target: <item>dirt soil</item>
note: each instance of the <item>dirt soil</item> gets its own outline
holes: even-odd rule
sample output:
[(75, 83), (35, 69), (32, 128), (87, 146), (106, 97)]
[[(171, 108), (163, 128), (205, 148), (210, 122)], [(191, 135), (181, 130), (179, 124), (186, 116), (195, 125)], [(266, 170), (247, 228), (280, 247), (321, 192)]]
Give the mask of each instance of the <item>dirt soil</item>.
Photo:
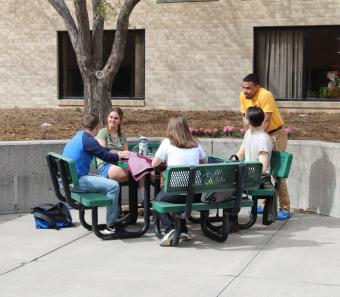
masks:
[[(76, 109), (4, 109), (0, 111), (0, 126), (1, 128), (0, 139), (2, 141), (70, 139), (81, 127), (82, 112)], [(186, 117), (191, 128), (216, 128), (222, 130), (225, 125), (233, 125), (238, 132), (241, 127), (241, 117), (239, 113), (235, 112), (218, 111), (212, 112), (181, 112), (161, 110), (124, 109), (124, 122), (123, 131), (129, 137), (134, 137), (142, 135), (147, 136), (165, 136), (167, 123), (169, 117), (180, 114)], [(290, 127), (292, 131), (289, 135), (289, 139), (304, 140), (318, 140), (332, 142), (340, 142), (340, 114), (336, 113), (282, 113), (286, 127)], [(226, 137), (221, 131), (220, 137)]]

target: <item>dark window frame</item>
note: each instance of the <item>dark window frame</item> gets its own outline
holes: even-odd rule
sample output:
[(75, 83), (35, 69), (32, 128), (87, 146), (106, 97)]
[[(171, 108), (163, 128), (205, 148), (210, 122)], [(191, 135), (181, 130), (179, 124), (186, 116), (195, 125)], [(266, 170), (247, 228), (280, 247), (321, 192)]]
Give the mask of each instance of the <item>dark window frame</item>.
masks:
[[(334, 30), (340, 33), (340, 25), (313, 25), (307, 26), (259, 26), (253, 27), (253, 37), (254, 35), (253, 42), (253, 72), (257, 72), (257, 55), (256, 48), (257, 44), (258, 32), (267, 30), (270, 31), (293, 30), (295, 29), (302, 30), (306, 33), (320, 29), (329, 29)], [(306, 88), (306, 77), (305, 79), (306, 63), (305, 58), (307, 50), (308, 50), (306, 46), (304, 46), (303, 53), (303, 74), (304, 72), (303, 80), (303, 84), (302, 86), (304, 94), (302, 98), (296, 99), (276, 98), (277, 101), (296, 102), (340, 102), (340, 100), (336, 98), (326, 98), (322, 97), (316, 98), (310, 98), (305, 95), (307, 91)], [(339, 39), (340, 35), (337, 35), (337, 54), (339, 57), (340, 62), (340, 43)], [(305, 36), (304, 41), (305, 43)]]
[[(130, 40), (133, 39), (133, 48), (128, 49), (129, 40), (127, 40), (127, 44), (125, 50), (130, 50), (130, 56), (133, 55), (133, 61), (129, 61), (132, 73), (127, 84), (130, 84), (129, 89), (130, 94), (124, 94), (113, 96), (111, 94), (111, 100), (145, 100), (145, 29), (135, 29), (128, 32)], [(70, 50), (70, 49), (66, 47), (70, 47), (73, 53), (74, 58), (75, 60), (75, 55), (69, 39), (67, 31), (57, 31), (57, 74), (58, 79), (57, 83), (58, 87), (58, 100), (84, 100), (83, 89), (81, 90), (82, 94), (81, 96), (72, 94), (65, 94), (69, 91), (66, 90), (68, 83), (65, 82), (62, 72), (66, 64), (71, 61), (76, 63), (76, 61), (69, 57), (65, 58), (65, 51)], [(121, 75), (124, 68), (125, 59), (127, 55), (125, 52), (124, 58), (113, 84), (113, 88), (116, 81), (120, 79), (119, 75)], [(136, 65), (136, 55), (137, 37), (139, 42), (138, 56), (138, 65)], [(103, 34), (112, 34), (115, 30), (105, 30)], [(110, 46), (106, 46), (107, 47), (106, 60), (112, 47)], [(79, 82), (80, 72), (78, 66), (77, 66), (78, 84)], [(63, 63), (63, 59), (68, 59), (68, 61)], [(65, 39), (69, 40), (67, 45)], [(66, 56), (70, 54), (67, 52)], [(63, 71), (69, 71), (68, 69)], [(82, 87), (82, 80), (81, 85)]]

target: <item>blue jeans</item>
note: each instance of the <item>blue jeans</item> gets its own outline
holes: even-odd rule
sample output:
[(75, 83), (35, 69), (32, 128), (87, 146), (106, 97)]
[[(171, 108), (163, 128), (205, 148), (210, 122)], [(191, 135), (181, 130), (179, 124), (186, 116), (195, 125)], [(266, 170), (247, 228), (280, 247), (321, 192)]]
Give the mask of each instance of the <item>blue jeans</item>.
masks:
[(98, 171), (99, 175), (104, 177), (108, 178), (108, 171), (112, 165), (113, 164), (105, 162), (103, 163), (99, 166)]
[[(181, 204), (186, 202), (186, 195), (169, 195), (165, 192), (164, 191), (160, 191), (157, 195), (155, 199), (155, 201), (163, 201), (171, 203), (177, 203)], [(172, 218), (169, 213), (160, 213), (156, 212), (155, 214), (158, 216), (162, 224), (162, 225), (165, 229), (165, 233), (167, 233), (173, 229), (174, 229), (173, 219)], [(183, 232), (187, 233), (188, 231), (186, 224), (186, 220), (185, 219), (181, 219), (180, 224), (180, 230), (181, 234)], [(195, 194), (193, 200), (193, 202), (200, 202), (201, 196), (201, 194)]]
[(73, 188), (72, 191), (75, 192), (87, 192), (91, 193), (97, 192), (105, 194), (107, 197), (112, 199), (112, 203), (107, 206), (106, 224), (111, 227), (118, 218), (119, 214), (119, 210), (118, 199), (120, 189), (119, 182), (105, 178), (101, 176), (95, 175), (84, 175), (79, 178), (79, 187)]

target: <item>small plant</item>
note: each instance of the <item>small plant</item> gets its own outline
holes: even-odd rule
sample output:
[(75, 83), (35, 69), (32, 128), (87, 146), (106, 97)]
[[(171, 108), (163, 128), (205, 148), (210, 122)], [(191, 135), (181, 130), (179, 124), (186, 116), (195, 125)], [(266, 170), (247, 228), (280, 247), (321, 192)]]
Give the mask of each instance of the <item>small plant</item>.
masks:
[(237, 132), (237, 131), (234, 126), (230, 125), (227, 125), (223, 127), (223, 131), (226, 136), (231, 137), (235, 137), (239, 136)]
[(292, 129), (289, 127), (285, 127), (284, 130), (284, 132), (288, 135), (292, 133)]
[(234, 126), (227, 125), (223, 127), (223, 132), (227, 135), (228, 135), (232, 134), (235, 130)]
[(199, 128), (189, 127), (189, 129), (192, 135), (199, 137), (211, 137), (213, 138), (221, 136), (234, 137), (232, 138), (241, 137), (244, 133), (244, 129), (242, 128), (238, 131), (234, 126), (230, 125), (225, 125), (222, 129), (214, 128)]
[(212, 129), (213, 128), (196, 128), (190, 127), (189, 129), (192, 135), (196, 136), (207, 137), (215, 137), (219, 136), (220, 132), (220, 130), (216, 128)]
[(75, 108), (75, 112), (82, 112), (81, 108), (80, 107), (76, 107), (78, 108)]

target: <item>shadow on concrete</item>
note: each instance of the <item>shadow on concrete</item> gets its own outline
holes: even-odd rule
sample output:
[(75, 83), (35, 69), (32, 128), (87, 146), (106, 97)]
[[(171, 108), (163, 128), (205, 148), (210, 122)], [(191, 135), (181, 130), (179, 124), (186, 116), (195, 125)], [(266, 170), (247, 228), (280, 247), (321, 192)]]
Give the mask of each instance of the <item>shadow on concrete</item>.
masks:
[(336, 186), (336, 171), (334, 167), (327, 154), (323, 151), (322, 156), (313, 163), (311, 167), (309, 179), (309, 206), (310, 210), (323, 215), (330, 215), (331, 210), (333, 205)]
[[(298, 213), (293, 215), (291, 219), (287, 221), (278, 221), (269, 226), (265, 226), (261, 224), (261, 216), (258, 217), (258, 221), (252, 228), (240, 231), (236, 233), (230, 234), (225, 242), (221, 243), (216, 242), (206, 237), (201, 230), (199, 224), (187, 224), (192, 231), (193, 237), (191, 241), (181, 243), (178, 249), (192, 249), (203, 250), (210, 249), (223, 252), (236, 250), (253, 251), (257, 251), (263, 249), (273, 250), (279, 248), (306, 247), (325, 246), (334, 244), (334, 242), (321, 240), (317, 235), (299, 239), (296, 235), (301, 232), (321, 228), (331, 228), (340, 229), (340, 220), (335, 218), (313, 214), (304, 214)], [(142, 237), (130, 239), (123, 239), (122, 241), (132, 245), (137, 242), (141, 243), (148, 242), (153, 245), (158, 246), (159, 242), (154, 233), (153, 228), (153, 223), (151, 223), (147, 233)], [(24, 214), (0, 215), (0, 224), (17, 219)], [(74, 226), (67, 229), (84, 229), (77, 219), (77, 213), (73, 213), (74, 222)], [(125, 228), (131, 231), (141, 228), (142, 220), (139, 219), (137, 224)], [(277, 234), (285, 235), (280, 240), (279, 245), (273, 245), (268, 243), (277, 240)], [(96, 236), (92, 235), (94, 241), (102, 242)], [(35, 229), (33, 217), (31, 223), (32, 230)], [(54, 232), (54, 230), (43, 230), (46, 232)], [(27, 213), (23, 215), (32, 215)], [(25, 222), (21, 221), (20, 224)]]
[[(180, 246), (180, 248), (209, 249), (225, 251), (241, 250), (256, 251), (263, 248), (265, 250), (270, 250), (282, 248), (311, 247), (333, 245), (334, 241), (326, 241), (320, 240), (317, 234), (308, 238), (298, 239), (297, 237), (298, 233), (320, 228), (332, 228), (336, 229), (340, 228), (340, 220), (335, 218), (313, 214), (307, 214), (295, 213), (290, 220), (284, 221), (277, 221), (268, 227), (261, 224), (262, 217), (260, 215), (256, 224), (249, 229), (243, 230), (233, 234), (229, 234), (227, 241), (220, 243), (215, 242), (204, 236), (198, 225), (192, 225), (193, 233), (193, 240), (189, 242), (184, 242)], [(277, 240), (277, 235), (280, 234), (279, 244), (278, 242), (274, 245), (269, 243)]]
[(16, 213), (10, 214), (12, 213), (6, 214), (0, 214), (0, 224), (5, 223), (9, 221), (16, 220), (16, 219), (26, 215), (32, 215), (29, 213), (23, 212), (25, 213)]

